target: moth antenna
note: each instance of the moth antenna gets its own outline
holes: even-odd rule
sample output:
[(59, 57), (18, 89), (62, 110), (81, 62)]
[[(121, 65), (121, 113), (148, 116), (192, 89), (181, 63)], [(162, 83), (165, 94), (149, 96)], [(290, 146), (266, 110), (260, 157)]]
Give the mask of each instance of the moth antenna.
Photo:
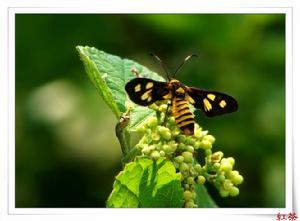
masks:
[(167, 75), (168, 80), (170, 80), (171, 79), (169, 73), (168, 73), (166, 65), (162, 62), (162, 61), (156, 54), (152, 53), (149, 54), (152, 56), (157, 60), (158, 60), (161, 66), (164, 70)]
[(198, 55), (196, 54), (190, 54), (192, 55), (187, 56), (184, 60), (178, 67), (174, 73), (173, 77), (175, 78), (176, 74), (189, 59), (190, 61), (190, 58), (194, 57), (198, 57)]

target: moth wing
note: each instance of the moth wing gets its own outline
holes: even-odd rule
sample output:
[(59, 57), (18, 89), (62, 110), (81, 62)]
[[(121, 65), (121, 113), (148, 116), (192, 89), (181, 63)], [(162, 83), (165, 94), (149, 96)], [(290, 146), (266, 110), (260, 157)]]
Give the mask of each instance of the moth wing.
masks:
[(202, 110), (206, 116), (211, 117), (212, 117), (225, 114), (237, 111), (238, 107), (238, 104), (236, 100), (231, 96), (221, 92), (206, 90), (192, 87), (188, 87), (188, 95), (193, 99), (189, 99), (192, 104), (198, 109)]
[(161, 82), (146, 78), (135, 78), (131, 80), (125, 85), (125, 89), (131, 100), (135, 103), (142, 106), (147, 106), (157, 101), (167, 99), (167, 97), (163, 97), (169, 94), (170, 94), (170, 90), (168, 89), (167, 84), (166, 82)]

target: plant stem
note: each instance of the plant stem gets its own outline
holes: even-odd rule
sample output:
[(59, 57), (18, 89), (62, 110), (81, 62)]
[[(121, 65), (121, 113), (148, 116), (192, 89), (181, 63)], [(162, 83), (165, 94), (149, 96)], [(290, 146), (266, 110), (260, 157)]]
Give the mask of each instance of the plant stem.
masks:
[(123, 155), (124, 158), (130, 150), (130, 135), (127, 129), (126, 128), (129, 122), (129, 116), (125, 113), (123, 113), (120, 118), (120, 119), (115, 128), (115, 132), (121, 146), (122, 151)]

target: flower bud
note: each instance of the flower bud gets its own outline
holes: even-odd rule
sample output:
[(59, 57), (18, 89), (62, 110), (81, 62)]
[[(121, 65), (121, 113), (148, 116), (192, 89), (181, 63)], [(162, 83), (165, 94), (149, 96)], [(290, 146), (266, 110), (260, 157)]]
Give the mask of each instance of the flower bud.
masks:
[(225, 180), (225, 176), (221, 174), (217, 176), (216, 180), (221, 183), (223, 183)]
[(205, 151), (205, 155), (208, 156), (210, 156), (212, 154), (212, 150), (210, 149), (206, 149)]
[(233, 167), (235, 163), (235, 159), (232, 157), (228, 157), (227, 160)]
[(159, 151), (160, 156), (163, 157), (165, 156), (165, 152), (161, 150), (162, 151)]
[(221, 164), (220, 168), (223, 172), (224, 171), (228, 172), (232, 170), (232, 166), (228, 161), (225, 161), (221, 162)]
[(189, 201), (185, 203), (185, 208), (194, 208), (195, 206), (194, 202), (193, 201)]
[(143, 148), (142, 151), (143, 154), (148, 155), (150, 152), (151, 151), (149, 147), (147, 146)]
[(147, 124), (150, 128), (155, 128), (153, 127), (157, 126), (157, 118), (156, 117), (152, 117), (148, 119)]
[(188, 138), (187, 136), (186, 142), (188, 145), (192, 145), (192, 147), (195, 143), (195, 141), (190, 135)]
[(167, 109), (167, 104), (164, 104), (160, 105), (158, 109), (160, 112), (164, 112), (165, 113)]
[(160, 156), (159, 152), (155, 150), (156, 151), (151, 152), (151, 158), (154, 158), (152, 159), (157, 160)]
[(144, 125), (138, 125), (140, 126), (136, 127), (136, 132), (141, 133), (145, 133), (146, 131), (146, 129)]
[(176, 161), (174, 162), (181, 163), (184, 161), (184, 157), (182, 156), (177, 156), (177, 158), (176, 156), (174, 160)]
[(221, 158), (223, 157), (223, 153), (220, 151), (216, 151), (218, 152), (213, 153), (210, 158), (210, 161), (213, 162), (220, 162)]
[(203, 139), (209, 141), (212, 145), (215, 141), (215, 138), (211, 135), (205, 135)]
[(185, 150), (191, 153), (194, 153), (194, 149), (193, 146), (189, 145), (187, 146), (185, 146)]
[(165, 127), (161, 126), (156, 127), (158, 128), (158, 131), (162, 137), (163, 138), (166, 140), (170, 140), (171, 138), (171, 133), (169, 129)]
[(147, 107), (149, 107), (149, 108), (154, 110), (158, 110), (158, 106), (154, 103), (153, 103)]
[(237, 185), (241, 184), (243, 181), (243, 177), (241, 175), (237, 175), (235, 176), (231, 179), (234, 184)]
[(200, 164), (196, 164), (195, 163), (194, 168), (198, 173), (201, 173), (202, 171), (201, 165)]
[(220, 163), (215, 163), (214, 162), (213, 167), (215, 170), (219, 170), (221, 165)]
[(221, 197), (227, 197), (229, 195), (229, 191), (222, 189), (220, 189), (219, 194), (220, 192)]
[(181, 172), (187, 171), (189, 168), (188, 164), (187, 164), (183, 162), (182, 164), (181, 162), (179, 167)]
[(163, 147), (164, 152), (167, 154), (173, 153), (172, 147), (170, 145), (164, 144)]
[(179, 134), (178, 139), (179, 142), (184, 144), (186, 141), (186, 136), (182, 135), (180, 135)]
[(188, 200), (193, 199), (193, 193), (191, 191), (187, 190), (185, 192), (184, 190), (183, 196), (184, 194), (184, 198), (186, 201), (190, 201)]
[(174, 117), (173, 116), (168, 118), (168, 122), (172, 125), (176, 125), (176, 122)]
[(197, 183), (200, 184), (204, 184), (206, 180), (206, 178), (205, 177), (200, 175), (200, 176), (197, 177)]
[(239, 195), (239, 189), (238, 188), (233, 186), (233, 187), (230, 188), (229, 191), (230, 196), (234, 196), (232, 197)]
[(211, 145), (210, 141), (206, 140), (202, 140), (200, 144), (200, 148), (207, 150), (205, 149), (211, 149), (212, 147), (212, 143)]
[(231, 181), (227, 179), (225, 179), (224, 183), (223, 181), (223, 186), (224, 190), (229, 190), (233, 185)]
[(152, 133), (151, 136), (152, 140), (156, 141), (160, 140), (160, 136), (156, 133)]
[(194, 184), (195, 184), (194, 178), (192, 177), (188, 177), (187, 179), (187, 183), (191, 185)]
[(192, 163), (193, 161), (193, 154), (187, 151), (184, 151), (182, 154), (182, 155), (184, 158), (184, 162), (188, 163)]

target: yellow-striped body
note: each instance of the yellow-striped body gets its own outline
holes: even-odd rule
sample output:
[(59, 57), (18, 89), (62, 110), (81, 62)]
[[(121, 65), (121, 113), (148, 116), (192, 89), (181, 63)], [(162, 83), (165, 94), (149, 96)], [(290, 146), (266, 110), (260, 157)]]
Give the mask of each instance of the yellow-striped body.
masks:
[(193, 135), (194, 133), (194, 116), (189, 108), (187, 99), (175, 97), (172, 101), (172, 114), (175, 118), (175, 120), (178, 126), (183, 132), (186, 135)]

